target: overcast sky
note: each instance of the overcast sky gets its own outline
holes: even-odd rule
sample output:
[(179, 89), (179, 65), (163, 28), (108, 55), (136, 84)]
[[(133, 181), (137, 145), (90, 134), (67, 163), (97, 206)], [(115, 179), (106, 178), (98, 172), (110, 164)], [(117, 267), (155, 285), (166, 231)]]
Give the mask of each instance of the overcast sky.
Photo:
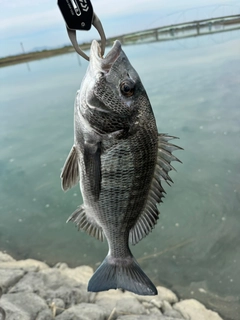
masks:
[[(102, 22), (107, 37), (117, 36), (128, 32), (142, 30), (160, 26), (199, 19), (209, 18), (213, 16), (219, 16), (240, 13), (240, 0), (193, 0), (127, 0), (118, 1), (110, 0), (91, 0), (93, 7)], [(0, 57), (17, 54), (22, 50), (20, 44), (22, 42), (26, 51), (41, 49), (44, 47), (49, 48), (58, 47), (70, 43), (67, 35), (63, 18), (57, 6), (57, 0), (0, 0)], [(79, 42), (91, 40), (98, 37), (97, 31), (93, 28), (89, 31), (78, 31), (78, 38)]]

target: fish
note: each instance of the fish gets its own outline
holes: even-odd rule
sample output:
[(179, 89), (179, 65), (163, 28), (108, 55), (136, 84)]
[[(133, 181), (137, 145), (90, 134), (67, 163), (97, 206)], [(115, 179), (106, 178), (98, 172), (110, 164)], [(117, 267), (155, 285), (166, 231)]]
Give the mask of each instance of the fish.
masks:
[(84, 203), (74, 211), (67, 221), (72, 221), (81, 229), (101, 241), (107, 240), (109, 250), (107, 256), (90, 279), (88, 285), (88, 291), (97, 292), (120, 288), (141, 295), (157, 295), (156, 287), (144, 272), (131, 252), (129, 244), (136, 244), (150, 233), (155, 226), (159, 217), (158, 203), (162, 202), (165, 192), (162, 186), (162, 180), (171, 185), (172, 180), (168, 173), (174, 169), (170, 162), (179, 160), (171, 152), (182, 149), (168, 141), (177, 137), (158, 133), (156, 122), (150, 102), (145, 89), (138, 74), (132, 66), (122, 48), (121, 42), (116, 40), (106, 57), (101, 57), (101, 48), (97, 41), (93, 40), (90, 50), (90, 62), (75, 99), (74, 114), (74, 143), (65, 163), (61, 175), (62, 190), (66, 191), (79, 183)]

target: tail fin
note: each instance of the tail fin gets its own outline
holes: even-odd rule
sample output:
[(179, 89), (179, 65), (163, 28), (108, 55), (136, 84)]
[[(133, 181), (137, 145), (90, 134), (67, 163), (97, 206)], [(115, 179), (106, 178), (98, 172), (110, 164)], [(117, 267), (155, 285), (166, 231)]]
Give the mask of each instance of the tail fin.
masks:
[(108, 255), (105, 259), (95, 272), (89, 282), (88, 287), (88, 291), (94, 292), (105, 291), (110, 289), (114, 289), (121, 288), (132, 292), (141, 295), (157, 295), (157, 289), (151, 281), (142, 270), (135, 259), (131, 257), (127, 259), (121, 260), (118, 259), (117, 263), (112, 260)]

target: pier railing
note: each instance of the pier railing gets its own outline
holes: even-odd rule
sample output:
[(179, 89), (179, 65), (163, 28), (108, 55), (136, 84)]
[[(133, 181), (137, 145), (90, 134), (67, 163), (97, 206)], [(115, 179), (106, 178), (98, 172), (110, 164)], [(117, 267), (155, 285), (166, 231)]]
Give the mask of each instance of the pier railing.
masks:
[[(160, 41), (167, 41), (214, 34), (218, 33), (231, 31), (240, 29), (240, 14), (238, 15), (233, 15), (220, 17), (175, 24), (150, 29), (117, 36), (107, 39), (107, 45), (111, 46), (114, 40), (118, 39), (125, 45), (131, 44), (146, 43)], [(35, 52), (31, 52), (0, 58), (0, 67), (23, 62), (26, 62), (66, 53), (75, 51), (71, 46), (65, 46), (65, 47), (48, 50), (44, 50)], [(89, 50), (91, 43), (79, 44), (83, 50)]]
[[(124, 44), (132, 44), (142, 42), (167, 41), (171, 40), (208, 35), (240, 29), (240, 14), (238, 15), (234, 15), (212, 18), (207, 19), (175, 24), (154, 28), (148, 30), (140, 31), (118, 36), (117, 38)], [(112, 44), (116, 37), (107, 39), (107, 44)]]

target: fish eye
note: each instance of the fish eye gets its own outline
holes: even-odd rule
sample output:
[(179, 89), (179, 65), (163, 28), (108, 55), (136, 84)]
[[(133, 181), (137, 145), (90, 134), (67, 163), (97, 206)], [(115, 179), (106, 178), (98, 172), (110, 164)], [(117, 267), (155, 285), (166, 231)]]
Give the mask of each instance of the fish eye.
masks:
[(122, 94), (127, 97), (131, 97), (134, 93), (135, 84), (134, 82), (129, 80), (127, 80), (123, 81), (120, 85), (120, 89)]

